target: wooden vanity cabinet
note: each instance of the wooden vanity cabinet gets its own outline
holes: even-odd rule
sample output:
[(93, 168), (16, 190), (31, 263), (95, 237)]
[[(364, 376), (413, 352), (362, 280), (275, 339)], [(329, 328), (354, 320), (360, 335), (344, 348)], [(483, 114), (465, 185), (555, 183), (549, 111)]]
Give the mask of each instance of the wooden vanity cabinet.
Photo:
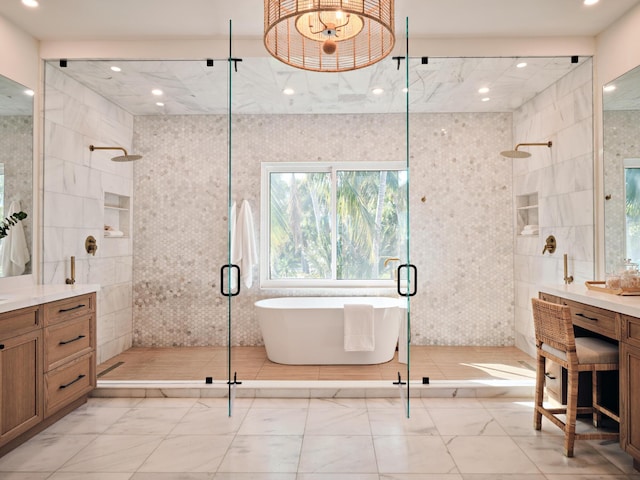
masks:
[(621, 417), (625, 419), (621, 424), (621, 434), (620, 441), (622, 448), (634, 458), (634, 467), (640, 470), (640, 318), (623, 315), (622, 320), (621, 356), (620, 373), (621, 405)]
[(37, 306), (0, 314), (0, 446), (26, 432), (41, 422), (43, 418), (42, 402), (43, 396), (43, 346), (40, 310)]
[[(620, 419), (620, 445), (633, 459), (634, 468), (640, 471), (640, 318), (619, 313), (615, 303), (611, 302), (611, 309), (603, 308), (586, 303), (588, 298), (583, 302), (539, 291), (539, 298), (554, 303), (570, 306), (572, 321), (577, 335), (592, 335), (617, 343), (619, 347), (619, 370), (617, 378), (602, 375), (599, 379), (603, 392), (619, 391), (618, 400)], [(548, 382), (551, 388), (547, 388), (547, 395), (559, 401), (563, 400), (566, 381)], [(590, 401), (590, 392), (586, 399), (578, 398), (578, 405), (588, 405)], [(583, 379), (580, 378), (580, 390), (589, 390), (590, 382), (586, 382), (583, 389)], [(615, 410), (616, 405), (607, 405)]]
[(56, 421), (86, 401), (87, 396), (96, 385), (96, 364), (95, 360), (96, 338), (96, 294), (92, 293), (0, 314), (0, 456), (10, 450)]

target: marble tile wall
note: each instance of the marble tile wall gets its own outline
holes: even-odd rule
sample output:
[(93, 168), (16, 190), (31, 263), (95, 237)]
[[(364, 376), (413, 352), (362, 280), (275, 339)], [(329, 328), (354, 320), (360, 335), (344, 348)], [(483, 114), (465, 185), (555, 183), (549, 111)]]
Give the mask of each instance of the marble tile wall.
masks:
[[(133, 164), (110, 161), (117, 151), (89, 151), (89, 144), (101, 146), (121, 146), (131, 151), (133, 116), (66, 75), (59, 69), (47, 65), (45, 73), (44, 131), (44, 222), (43, 283), (63, 283), (70, 274), (70, 256), (76, 256), (76, 279), (78, 283), (99, 284), (97, 328), (98, 349), (97, 358), (98, 364), (128, 348), (132, 341), (132, 238), (104, 238), (104, 192), (133, 197)], [(98, 249), (94, 257), (85, 252), (85, 238), (90, 235), (96, 237)]]
[[(538, 295), (538, 284), (563, 284), (563, 254), (568, 254), (568, 269), (577, 284), (594, 279), (594, 219), (592, 61), (589, 60), (517, 110), (513, 117), (513, 143), (553, 141), (553, 147), (527, 147), (533, 155), (528, 159), (513, 159), (513, 196), (538, 193), (539, 236), (515, 236), (515, 314), (516, 346), (533, 355), (535, 351), (535, 344), (530, 299)], [(558, 242), (555, 254), (542, 254), (545, 238), (553, 234)]]
[(624, 173), (623, 160), (629, 158), (638, 158), (638, 125), (640, 121), (640, 111), (605, 111), (603, 118), (604, 152), (603, 160), (604, 182), (604, 195), (611, 195), (610, 199), (605, 202), (605, 221), (604, 225), (605, 247), (605, 269), (607, 273), (617, 272), (620, 268), (620, 264), (625, 257), (625, 222)]
[[(414, 114), (411, 118), (411, 178), (414, 186), (411, 195), (411, 260), (419, 269), (418, 295), (412, 299), (412, 337), (414, 344), (467, 345), (514, 345), (512, 185), (511, 162), (498, 154), (511, 143), (511, 114)], [(136, 116), (133, 143), (144, 159), (136, 164), (135, 176), (133, 300), (134, 304), (134, 344), (147, 346), (196, 345), (224, 345), (227, 341), (227, 299), (219, 294), (219, 267), (227, 262), (227, 136), (225, 116)], [(233, 130), (232, 198), (237, 201), (247, 199), (253, 208), (256, 233), (259, 229), (261, 162), (290, 161), (384, 161), (405, 159), (405, 117), (401, 115), (287, 115), (235, 116)], [(253, 287), (232, 300), (233, 325), (230, 339), (233, 345), (257, 345), (262, 343), (253, 302), (264, 297), (310, 294), (308, 290), (260, 290), (256, 268)], [(344, 290), (325, 289), (311, 294), (345, 294)], [(394, 295), (392, 290), (375, 293)]]
[[(4, 199), (5, 217), (11, 203), (16, 200), (20, 202), (21, 208), (30, 217), (30, 221), (22, 222), (28, 246), (32, 246), (32, 223), (35, 219), (33, 205), (33, 116), (0, 116), (0, 139), (2, 146), (0, 150), (0, 164), (4, 165), (5, 198)], [(26, 265), (25, 273), (31, 273), (32, 267), (30, 262)]]

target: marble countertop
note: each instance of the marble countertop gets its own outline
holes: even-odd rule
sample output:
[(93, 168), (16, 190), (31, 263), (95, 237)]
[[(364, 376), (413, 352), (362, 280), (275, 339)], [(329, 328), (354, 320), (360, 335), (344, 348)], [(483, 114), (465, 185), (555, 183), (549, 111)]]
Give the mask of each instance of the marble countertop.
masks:
[(28, 286), (12, 289), (2, 289), (0, 292), (0, 313), (59, 300), (79, 295), (96, 292), (100, 290), (100, 286), (95, 284), (75, 285), (57, 285), (36, 285)]
[(575, 284), (563, 285), (542, 285), (538, 287), (539, 291), (545, 293), (562, 297), (567, 299), (636, 317), (640, 317), (640, 296), (622, 296), (587, 289), (586, 284)]

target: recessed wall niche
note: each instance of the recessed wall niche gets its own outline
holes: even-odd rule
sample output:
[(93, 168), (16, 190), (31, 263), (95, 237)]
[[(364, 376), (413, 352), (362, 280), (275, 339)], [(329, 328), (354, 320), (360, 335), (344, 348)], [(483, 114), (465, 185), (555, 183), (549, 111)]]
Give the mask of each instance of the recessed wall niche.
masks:
[(516, 234), (522, 236), (538, 236), (539, 234), (538, 196), (537, 192), (516, 196)]
[(104, 197), (104, 238), (126, 238), (130, 236), (130, 197), (113, 193), (105, 192)]

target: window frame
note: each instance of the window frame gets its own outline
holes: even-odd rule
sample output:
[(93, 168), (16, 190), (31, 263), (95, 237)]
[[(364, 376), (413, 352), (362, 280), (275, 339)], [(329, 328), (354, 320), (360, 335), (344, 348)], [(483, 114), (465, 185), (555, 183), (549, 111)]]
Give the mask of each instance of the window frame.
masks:
[[(260, 227), (260, 288), (388, 288), (396, 286), (396, 280), (391, 279), (377, 280), (340, 280), (336, 278), (337, 272), (337, 234), (335, 226), (337, 199), (337, 171), (400, 171), (407, 172), (406, 163), (401, 161), (380, 161), (378, 162), (262, 162), (261, 167), (261, 204)], [(331, 174), (331, 248), (332, 256), (331, 263), (332, 279), (268, 279), (270, 268), (270, 195), (270, 173), (316, 173), (324, 172)]]

